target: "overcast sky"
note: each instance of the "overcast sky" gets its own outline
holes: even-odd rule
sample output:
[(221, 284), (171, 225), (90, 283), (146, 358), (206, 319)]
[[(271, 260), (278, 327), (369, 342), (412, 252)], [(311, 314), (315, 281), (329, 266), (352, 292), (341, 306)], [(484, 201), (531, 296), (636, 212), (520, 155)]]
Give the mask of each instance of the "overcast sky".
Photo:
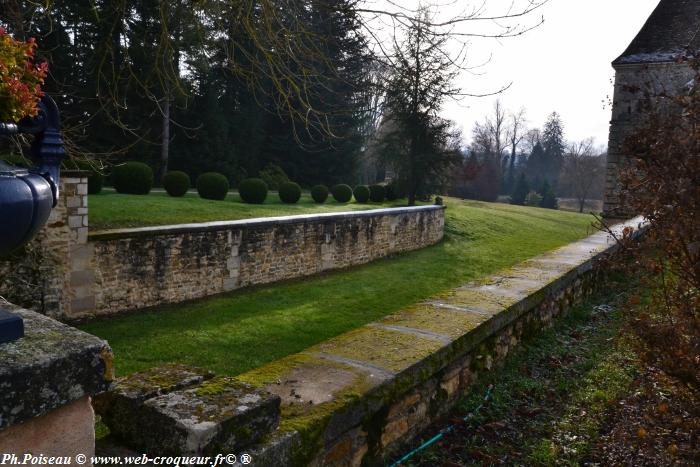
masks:
[[(595, 138), (597, 144), (607, 145), (608, 126), (610, 115), (608, 100), (612, 97), (614, 71), (610, 63), (621, 54), (634, 37), (657, 4), (659, 0), (551, 0), (531, 16), (531, 23), (535, 23), (544, 15), (544, 24), (523, 36), (504, 39), (481, 39), (471, 41), (472, 63), (477, 64), (491, 56), (490, 63), (480, 69), (481, 76), (464, 74), (458, 82), (465, 92), (480, 93), (494, 90), (512, 81), (512, 86), (499, 97), (507, 109), (515, 110), (525, 106), (530, 127), (541, 127), (549, 114), (555, 110), (563, 117), (566, 140), (579, 140), (590, 136)], [(464, 132), (465, 139), (470, 141), (472, 125), (492, 109), (494, 97), (464, 99), (461, 103), (450, 103), (445, 107), (444, 116), (457, 122)], [(461, 8), (470, 3), (465, 0), (452, 5), (441, 7), (440, 16), (452, 14), (457, 6)], [(489, 0), (489, 4), (497, 7), (510, 4), (510, 0)], [(400, 3), (406, 5), (409, 0)]]

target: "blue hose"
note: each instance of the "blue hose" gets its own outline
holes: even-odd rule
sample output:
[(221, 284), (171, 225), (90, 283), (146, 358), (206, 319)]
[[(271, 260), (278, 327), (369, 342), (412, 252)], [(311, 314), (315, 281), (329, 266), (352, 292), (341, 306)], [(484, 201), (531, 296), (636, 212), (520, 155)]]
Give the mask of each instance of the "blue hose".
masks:
[[(445, 435), (453, 431), (456, 425), (452, 424), (444, 428), (437, 434), (393, 463), (390, 467), (395, 467), (410, 459), (415, 455), (441, 439)], [(482, 403), (481, 403), (471, 412), (461, 419), (466, 422), (476, 414), (483, 407), (484, 403), (490, 400), (493, 387), (493, 385), (489, 385)]]

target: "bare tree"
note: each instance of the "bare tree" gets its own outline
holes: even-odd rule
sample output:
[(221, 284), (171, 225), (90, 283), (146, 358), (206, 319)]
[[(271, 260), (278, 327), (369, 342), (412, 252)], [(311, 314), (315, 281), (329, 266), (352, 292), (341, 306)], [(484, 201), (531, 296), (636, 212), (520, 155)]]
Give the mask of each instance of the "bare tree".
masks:
[(515, 178), (515, 162), (518, 148), (520, 144), (526, 136), (526, 127), (525, 108), (521, 108), (518, 112), (510, 114), (510, 124), (507, 133), (507, 138), (510, 145), (511, 152), (507, 177), (507, 182), (508, 188), (512, 188)]
[(541, 142), (542, 138), (541, 134), (541, 130), (538, 128), (532, 128), (527, 131), (524, 136), (523, 142), (523, 148), (522, 148), (525, 153), (530, 154), (536, 145)]
[(601, 184), (604, 171), (604, 164), (600, 152), (596, 151), (592, 137), (587, 139), (569, 144), (564, 157), (564, 163), (561, 178), (561, 188), (568, 191), (577, 199), (579, 207), (579, 212), (583, 212), (586, 200), (593, 198), (596, 187)]

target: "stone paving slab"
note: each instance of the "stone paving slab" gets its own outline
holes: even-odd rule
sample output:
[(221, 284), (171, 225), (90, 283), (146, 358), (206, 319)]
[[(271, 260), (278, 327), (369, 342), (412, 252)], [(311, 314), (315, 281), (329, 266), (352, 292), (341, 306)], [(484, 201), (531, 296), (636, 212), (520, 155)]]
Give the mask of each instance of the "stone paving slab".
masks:
[(426, 303), (412, 306), (407, 309), (386, 317), (379, 321), (379, 323), (417, 329), (426, 330), (437, 334), (446, 336), (452, 340), (473, 329), (488, 318), (483, 314), (462, 308), (446, 306), (444, 302)]

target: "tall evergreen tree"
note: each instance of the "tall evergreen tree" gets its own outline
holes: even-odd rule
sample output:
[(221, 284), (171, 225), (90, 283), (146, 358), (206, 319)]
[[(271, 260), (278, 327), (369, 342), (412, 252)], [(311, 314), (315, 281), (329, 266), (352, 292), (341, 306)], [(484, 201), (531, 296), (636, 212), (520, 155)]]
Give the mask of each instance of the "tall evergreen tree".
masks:
[(530, 187), (524, 174), (522, 172), (518, 177), (514, 188), (510, 198), (510, 203), (516, 205), (524, 205), (528, 194), (530, 191)]
[(395, 65), (390, 76), (386, 96), (386, 111), (387, 127), (391, 128), (385, 136), (384, 156), (398, 172), (406, 187), (409, 205), (414, 205), (417, 198), (426, 196), (447, 185), (450, 177), (449, 169), (458, 163), (460, 158), (456, 135), (450, 122), (438, 116), (445, 99), (459, 93), (452, 83), (458, 72), (446, 51), (448, 39), (437, 37), (429, 31), (429, 16), (427, 10), (421, 9), (417, 14), (419, 19), (413, 22), (413, 26), (405, 30), (405, 40), (394, 47)]
[(563, 124), (561, 118), (557, 112), (552, 112), (548, 118), (543, 129), (542, 140), (546, 164), (542, 175), (553, 186), (557, 186), (560, 172), (562, 167), (564, 154), (566, 147), (564, 139)]

